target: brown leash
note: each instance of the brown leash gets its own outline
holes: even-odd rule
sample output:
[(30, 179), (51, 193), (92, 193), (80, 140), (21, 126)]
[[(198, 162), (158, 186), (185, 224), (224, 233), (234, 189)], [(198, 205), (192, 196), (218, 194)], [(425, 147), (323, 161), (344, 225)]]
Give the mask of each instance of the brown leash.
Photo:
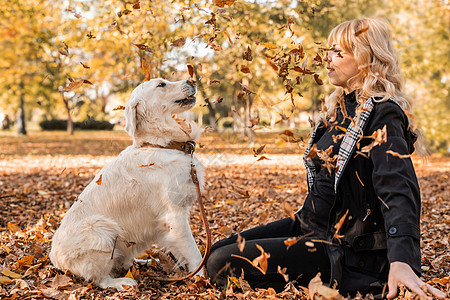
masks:
[[(184, 276), (179, 278), (149, 277), (152, 279), (167, 282), (175, 282), (185, 280), (193, 276), (203, 268), (210, 253), (211, 245), (211, 233), (207, 219), (202, 198), (201, 189), (200, 191), (199, 181), (193, 160), (193, 156), (195, 149), (195, 141), (189, 141), (184, 143), (177, 143), (175, 147), (166, 147), (172, 149), (176, 149), (182, 151), (187, 154), (191, 156), (191, 177), (193, 182), (195, 186), (197, 196), (198, 204), (200, 210), (203, 223), (206, 233), (207, 240), (205, 252), (203, 256), (202, 260), (195, 270)], [(206, 274), (206, 269), (204, 269), (204, 274)]]

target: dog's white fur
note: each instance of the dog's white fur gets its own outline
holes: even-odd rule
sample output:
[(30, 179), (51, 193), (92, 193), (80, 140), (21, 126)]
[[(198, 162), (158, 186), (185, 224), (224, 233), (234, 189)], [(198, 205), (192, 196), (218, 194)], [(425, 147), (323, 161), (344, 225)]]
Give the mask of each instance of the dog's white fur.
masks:
[[(191, 133), (187, 133), (171, 115), (192, 108), (195, 104), (196, 89), (187, 81), (170, 82), (160, 79), (153, 79), (139, 85), (132, 93), (129, 101), (125, 104), (126, 130), (133, 138), (133, 144), (120, 153), (113, 161), (106, 165), (80, 195), (77, 200), (67, 212), (53, 238), (50, 256), (52, 263), (61, 270), (70, 272), (94, 283), (103, 288), (112, 287), (120, 290), (125, 285), (137, 285), (132, 278), (114, 278), (117, 272), (128, 268), (132, 265), (134, 257), (144, 251), (154, 243), (169, 250), (176, 256), (179, 263), (187, 265), (189, 271), (195, 270), (202, 258), (191, 232), (188, 221), (191, 204), (196, 198), (196, 191), (190, 175), (191, 156), (178, 150), (147, 147), (142, 147), (145, 143), (166, 146), (169, 142), (194, 140), (199, 138), (201, 130), (193, 121), (189, 123)], [(204, 184), (203, 171), (200, 163), (194, 155), (194, 162), (200, 182), (200, 187)], [(191, 98), (180, 103), (180, 99)], [(101, 184), (97, 183), (101, 175)]]

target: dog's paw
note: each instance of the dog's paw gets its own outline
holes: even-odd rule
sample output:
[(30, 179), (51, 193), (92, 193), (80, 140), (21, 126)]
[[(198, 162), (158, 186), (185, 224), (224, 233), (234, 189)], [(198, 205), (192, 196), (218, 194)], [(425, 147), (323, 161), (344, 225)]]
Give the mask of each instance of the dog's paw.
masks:
[(118, 290), (118, 291), (122, 291), (125, 290), (124, 286), (137, 286), (137, 282), (134, 279), (125, 277), (119, 278), (113, 278), (109, 277), (102, 280), (98, 285), (102, 288), (114, 288)]

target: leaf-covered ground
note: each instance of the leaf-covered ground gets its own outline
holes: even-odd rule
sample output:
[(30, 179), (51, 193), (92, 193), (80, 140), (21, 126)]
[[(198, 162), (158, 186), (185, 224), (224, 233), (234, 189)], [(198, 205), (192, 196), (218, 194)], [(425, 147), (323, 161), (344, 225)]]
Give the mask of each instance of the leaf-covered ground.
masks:
[[(27, 137), (16, 137), (11, 133), (0, 133), (0, 299), (37, 299), (41, 298), (68, 299), (191, 299), (286, 299), (307, 298), (309, 291), (289, 285), (283, 293), (277, 294), (272, 290), (250, 290), (240, 279), (235, 279), (228, 290), (220, 290), (211, 285), (207, 279), (199, 277), (175, 284), (164, 284), (149, 278), (153, 273), (164, 274), (173, 264), (170, 258), (156, 249), (149, 249), (143, 257), (158, 257), (160, 261), (159, 265), (133, 267), (127, 276), (132, 276), (140, 283), (137, 288), (121, 292), (100, 289), (69, 274), (64, 274), (53, 267), (47, 258), (52, 237), (64, 214), (84, 188), (101, 168), (130, 143), (130, 138), (121, 132), (77, 132), (72, 138), (61, 132), (51, 133), (32, 133)], [(206, 208), (214, 241), (246, 229), (287, 216), (290, 208), (297, 209), (302, 203), (307, 191), (305, 172), (301, 162), (302, 144), (286, 143), (287, 135), (265, 134), (256, 137), (257, 148), (251, 149), (232, 134), (208, 134), (202, 140), (199, 156), (207, 168), (207, 184), (204, 195)], [(450, 253), (449, 249), (450, 215), (450, 190), (448, 185), (450, 173), (450, 158), (432, 156), (428, 161), (414, 158), (422, 193), (422, 262), (423, 278), (448, 293), (450, 288)], [(205, 234), (196, 206), (192, 208), (191, 227), (198, 244), (204, 250)], [(253, 154), (263, 144), (267, 145), (257, 158)], [(262, 156), (269, 158), (255, 162)], [(401, 297), (410, 298), (408, 292)]]

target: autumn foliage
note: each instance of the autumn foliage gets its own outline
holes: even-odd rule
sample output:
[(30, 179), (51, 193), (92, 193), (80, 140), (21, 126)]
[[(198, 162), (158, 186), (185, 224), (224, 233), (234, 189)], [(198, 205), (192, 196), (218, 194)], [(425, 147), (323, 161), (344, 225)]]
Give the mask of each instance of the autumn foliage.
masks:
[[(278, 294), (273, 290), (252, 290), (243, 278), (231, 278), (227, 290), (220, 290), (213, 286), (209, 279), (196, 277), (183, 282), (168, 284), (153, 280), (153, 276), (180, 276), (186, 274), (181, 269), (173, 269), (175, 263), (172, 257), (157, 247), (148, 250), (140, 258), (159, 258), (148, 266), (135, 265), (124, 275), (134, 277), (138, 282), (138, 288), (120, 292), (112, 290), (102, 290), (68, 273), (64, 274), (50, 264), (48, 256), (51, 239), (64, 214), (84, 188), (105, 164), (131, 143), (131, 139), (124, 133), (115, 132), (95, 133), (78, 133), (73, 137), (68, 137), (61, 133), (36, 133), (22, 139), (6, 135), (1, 136), (0, 150), (3, 154), (0, 161), (0, 204), (2, 208), (0, 222), (0, 298), (5, 299), (86, 299), (110, 297), (148, 299), (204, 298), (211, 299), (320, 299), (341, 299), (336, 290), (325, 287), (318, 276), (306, 287), (298, 287), (283, 273), (287, 271), (280, 267), (278, 271), (287, 281), (286, 290)], [(251, 149), (231, 136), (211, 133), (204, 136), (200, 142), (199, 156), (206, 166), (207, 183), (204, 194), (204, 202), (214, 241), (238, 233), (243, 230), (285, 217), (291, 217), (302, 203), (307, 191), (305, 171), (301, 161), (301, 153), (305, 143), (274, 143), (285, 135), (261, 135), (256, 137), (259, 147)], [(422, 261), (423, 279), (445, 291), (450, 288), (450, 269), (448, 231), (450, 226), (448, 181), (450, 174), (450, 159), (434, 157), (427, 162), (414, 157), (422, 194)], [(194, 206), (191, 217), (191, 227), (200, 249), (204, 252), (205, 234), (198, 209)], [(263, 273), (270, 262), (270, 254), (260, 247), (261, 256), (248, 262)], [(296, 243), (301, 237), (285, 240), (286, 247)], [(403, 289), (400, 298), (412, 299), (412, 295)], [(240, 238), (239, 247), (245, 248), (245, 240)], [(308, 247), (314, 248), (314, 244), (323, 241), (313, 241)], [(101, 177), (97, 177), (97, 184), (101, 184)]]

